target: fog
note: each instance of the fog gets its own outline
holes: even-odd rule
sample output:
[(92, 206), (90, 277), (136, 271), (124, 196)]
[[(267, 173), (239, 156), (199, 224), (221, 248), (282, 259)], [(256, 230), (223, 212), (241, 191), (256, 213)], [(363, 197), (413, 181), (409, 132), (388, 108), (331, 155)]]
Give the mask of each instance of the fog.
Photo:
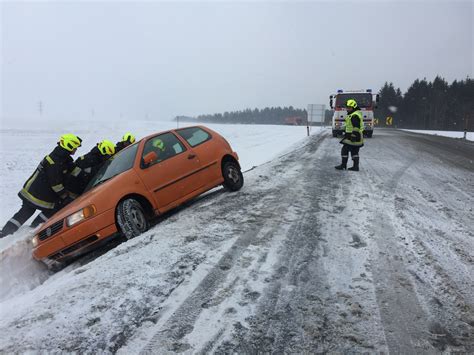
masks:
[(41, 119), (46, 120), (117, 120), (140, 119), (169, 120), (178, 115), (195, 115), (270, 106), (290, 106), (305, 108), (310, 103), (328, 103), (328, 96), (338, 89), (371, 89), (378, 91), (385, 81), (391, 81), (403, 91), (417, 78), (433, 79), (438, 74), (450, 82), (473, 74), (473, 1), (387, 2), (197, 2), (79, 2), (1, 2), (1, 115), (2, 125), (11, 120)]

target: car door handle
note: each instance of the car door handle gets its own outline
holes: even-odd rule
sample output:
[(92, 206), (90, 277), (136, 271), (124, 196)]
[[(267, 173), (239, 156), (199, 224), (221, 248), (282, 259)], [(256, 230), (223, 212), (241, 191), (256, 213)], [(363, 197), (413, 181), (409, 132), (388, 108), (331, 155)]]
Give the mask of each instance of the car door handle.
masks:
[(188, 157), (188, 159), (193, 159), (197, 156), (194, 154), (189, 154)]

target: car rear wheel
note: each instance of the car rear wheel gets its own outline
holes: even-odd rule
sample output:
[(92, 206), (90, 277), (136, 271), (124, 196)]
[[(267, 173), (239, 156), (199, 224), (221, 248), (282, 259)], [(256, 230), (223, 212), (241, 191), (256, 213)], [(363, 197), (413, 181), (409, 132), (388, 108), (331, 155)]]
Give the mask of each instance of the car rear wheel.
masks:
[(223, 164), (222, 172), (224, 180), (224, 186), (228, 189), (232, 191), (236, 191), (240, 189), (243, 185), (244, 181), (243, 175), (240, 168), (238, 164), (234, 162), (227, 162)]
[(133, 198), (129, 198), (124, 200), (119, 203), (116, 214), (117, 220), (119, 226), (121, 231), (127, 239), (133, 238), (143, 233), (148, 229), (149, 225), (146, 215), (143, 208), (139, 202)]

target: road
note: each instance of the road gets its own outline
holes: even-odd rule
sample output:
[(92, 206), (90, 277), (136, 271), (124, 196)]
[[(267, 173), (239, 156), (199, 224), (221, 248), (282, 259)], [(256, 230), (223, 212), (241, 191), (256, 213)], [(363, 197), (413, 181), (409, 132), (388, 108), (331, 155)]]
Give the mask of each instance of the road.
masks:
[[(262, 186), (262, 194), (235, 197), (238, 205), (252, 208), (250, 223), (241, 218), (248, 213), (240, 210), (237, 219), (234, 214), (234, 200), (228, 201), (230, 212), (224, 218), (243, 225), (238, 239), (184, 303), (164, 322), (156, 327), (156, 332), (143, 350), (164, 349), (171, 351), (193, 350), (242, 353), (267, 352), (386, 351), (396, 353), (431, 353), (439, 351), (474, 351), (474, 292), (474, 241), (472, 212), (474, 192), (474, 145), (450, 139), (387, 130), (378, 132), (362, 150), (362, 169), (359, 173), (336, 171), (339, 146), (328, 136), (313, 139), (307, 146), (284, 157), (256, 182)], [(216, 336), (196, 347), (189, 345), (195, 327), (209, 326), (212, 322)], [(225, 294), (241, 294), (230, 302)], [(282, 172), (294, 170), (291, 176), (280, 177)], [(246, 251), (252, 247), (256, 249), (246, 258)], [(240, 322), (240, 313), (249, 315)]]
[[(328, 132), (314, 136), (283, 156), (245, 173), (246, 183), (241, 191), (234, 193), (215, 191), (187, 205), (143, 235), (120, 246), (84, 266), (67, 270), (51, 279), (47, 290), (35, 289), (28, 297), (35, 297), (40, 311), (20, 310), (5, 312), (0, 323), (0, 331), (4, 336), (2, 352), (58, 349), (78, 352), (101, 351), (125, 354), (134, 353), (218, 352), (237, 353), (275, 352), (280, 353), (355, 352), (411, 353), (474, 352), (474, 202), (474, 145), (463, 141), (392, 130), (378, 130), (361, 150), (361, 172), (338, 171), (333, 168), (340, 162), (340, 144)], [(22, 334), (36, 334), (26, 340)]]

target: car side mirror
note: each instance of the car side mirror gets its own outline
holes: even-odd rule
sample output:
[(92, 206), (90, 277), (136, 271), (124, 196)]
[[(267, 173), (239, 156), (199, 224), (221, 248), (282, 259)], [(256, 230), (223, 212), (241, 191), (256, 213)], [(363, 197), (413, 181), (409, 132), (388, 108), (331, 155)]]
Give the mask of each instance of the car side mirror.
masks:
[(143, 165), (146, 167), (148, 167), (150, 164), (158, 159), (157, 153), (153, 151), (152, 151), (148, 153), (143, 157)]

